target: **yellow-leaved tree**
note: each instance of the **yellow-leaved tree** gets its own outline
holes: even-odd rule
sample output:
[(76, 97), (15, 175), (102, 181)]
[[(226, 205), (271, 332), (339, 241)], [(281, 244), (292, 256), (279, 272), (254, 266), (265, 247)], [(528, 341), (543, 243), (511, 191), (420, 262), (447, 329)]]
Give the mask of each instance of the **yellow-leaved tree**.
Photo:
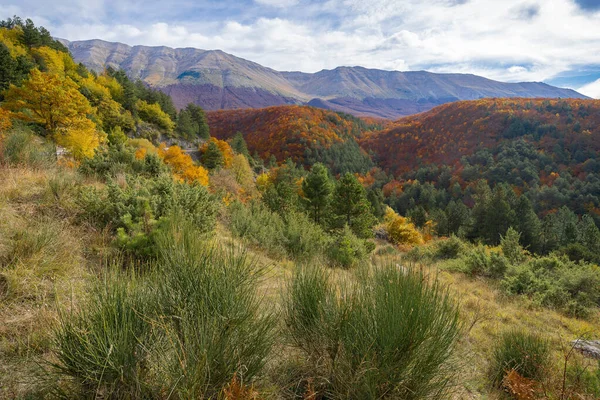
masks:
[(243, 154), (237, 154), (233, 156), (231, 163), (231, 171), (232, 171), (237, 183), (242, 187), (243, 192), (240, 197), (244, 200), (251, 197), (255, 196), (257, 191), (256, 186), (254, 182), (254, 174), (248, 160)]
[(411, 245), (422, 244), (424, 241), (422, 234), (417, 229), (414, 224), (410, 222), (407, 218), (401, 216), (388, 206), (387, 206), (384, 218), (385, 229), (389, 238), (393, 243), (398, 244)]
[(74, 72), (76, 68), (76, 65), (70, 55), (67, 53), (52, 49), (44, 46), (31, 49), (33, 57), (37, 60), (38, 64), (45, 66), (44, 70), (49, 73), (63, 76), (69, 72)]
[(16, 27), (12, 29), (4, 28), (0, 28), (0, 43), (4, 44), (8, 49), (12, 57), (27, 56), (27, 52), (25, 47), (21, 45), (20, 41), (20, 37), (22, 34), (22, 30), (20, 27)]
[[(149, 140), (142, 138), (138, 138), (136, 139), (127, 139), (126, 144), (136, 150), (135, 154), (135, 158), (139, 160), (143, 159), (147, 154), (158, 154), (158, 150)], [(164, 147), (162, 152), (164, 155)]]
[(3, 107), (13, 112), (16, 118), (42, 125), (57, 144), (64, 147), (77, 159), (93, 156), (95, 150), (104, 139), (104, 135), (97, 131), (95, 123), (87, 117), (94, 112), (87, 99), (79, 92), (77, 84), (68, 77), (64, 78), (54, 74), (43, 73), (33, 68), (28, 79), (19, 88), (13, 85), (6, 91)]
[(153, 103), (151, 104), (143, 100), (138, 100), (136, 104), (136, 108), (139, 116), (143, 121), (151, 123), (156, 125), (166, 130), (171, 133), (175, 127), (175, 123), (171, 119), (168, 114), (163, 111), (158, 103)]
[(104, 131), (108, 132), (114, 128), (119, 127), (126, 132), (134, 130), (135, 122), (130, 112), (122, 108), (122, 106), (113, 99), (110, 89), (99, 82), (106, 82), (91, 75), (90, 76), (79, 79), (78, 84), (90, 103), (96, 110), (96, 121), (98, 125), (102, 126)]
[(207, 170), (201, 166), (195, 165), (191, 157), (187, 154), (178, 146), (172, 146), (166, 149), (163, 144), (159, 149), (159, 154), (165, 163), (171, 167), (175, 176), (189, 183), (198, 183), (207, 187), (209, 183), (209, 175)]

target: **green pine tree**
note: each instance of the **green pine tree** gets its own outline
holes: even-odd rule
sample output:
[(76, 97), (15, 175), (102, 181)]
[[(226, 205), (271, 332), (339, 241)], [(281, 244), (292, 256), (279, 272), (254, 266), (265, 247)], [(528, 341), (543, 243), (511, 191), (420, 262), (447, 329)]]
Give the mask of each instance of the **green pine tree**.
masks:
[(459, 233), (463, 227), (468, 227), (470, 219), (470, 210), (462, 201), (458, 200), (459, 201), (451, 201), (446, 208), (445, 212), (447, 220), (447, 234), (450, 235), (450, 234), (459, 235)]
[(485, 217), (484, 237), (487, 243), (494, 245), (499, 244), (502, 236), (505, 235), (514, 220), (514, 214), (507, 199), (507, 196), (504, 188), (498, 185), (494, 189)]
[(312, 217), (317, 224), (321, 223), (322, 215), (323, 212), (329, 203), (332, 191), (332, 187), (327, 169), (322, 163), (316, 163), (302, 183), (302, 187), (308, 207), (311, 211)]
[(203, 164), (209, 169), (218, 169), (224, 165), (224, 159), (223, 155), (221, 151), (215, 142), (210, 141), (206, 150), (202, 158)]
[(487, 214), (491, 203), (492, 193), (488, 183), (484, 180), (480, 180), (475, 183), (474, 192), (472, 196), (475, 202), (472, 211), (472, 224), (470, 228), (468, 237), (472, 240), (483, 239), (487, 237), (486, 225), (487, 223)]
[(250, 154), (248, 150), (247, 145), (242, 133), (241, 132), (237, 132), (233, 137), (231, 140), (231, 146), (234, 152), (238, 154), (244, 155), (246, 158), (251, 159)]
[(371, 208), (374, 216), (379, 220), (385, 215), (385, 208), (386, 208), (384, 195), (381, 189), (373, 189), (371, 188), (367, 190), (367, 197), (371, 205)]
[(586, 214), (582, 218), (578, 225), (578, 242), (585, 246), (589, 250), (596, 253), (600, 252), (600, 231), (596, 225), (593, 219), (590, 215)]
[(8, 49), (4, 44), (0, 43), (0, 92), (6, 90), (15, 79), (16, 75), (17, 64), (16, 60), (12, 58)]
[(526, 196), (520, 196), (515, 209), (516, 219), (515, 229), (520, 233), (520, 240), (522, 245), (531, 252), (539, 252), (541, 243), (540, 239), (542, 235), (542, 224), (534, 210), (531, 202)]
[(190, 112), (185, 109), (181, 110), (178, 116), (176, 130), (179, 135), (184, 138), (191, 140), (195, 137), (198, 131), (198, 125), (193, 120)]
[(342, 228), (347, 224), (357, 236), (364, 238), (372, 236), (371, 229), (375, 219), (372, 214), (370, 205), (366, 195), (366, 190), (354, 175), (350, 173), (346, 173), (336, 184), (331, 205), (334, 216), (332, 223), (335, 228)]
[(197, 124), (197, 130), (196, 135), (200, 138), (208, 140), (210, 137), (210, 132), (209, 127), (204, 110), (200, 106), (190, 103), (186, 106), (185, 110), (190, 113), (190, 115), (194, 123)]
[(285, 216), (297, 208), (299, 198), (296, 185), (297, 173), (294, 167), (288, 163), (286, 163), (276, 170), (276, 174), (273, 180), (273, 184), (269, 187), (263, 196), (263, 200), (271, 210)]

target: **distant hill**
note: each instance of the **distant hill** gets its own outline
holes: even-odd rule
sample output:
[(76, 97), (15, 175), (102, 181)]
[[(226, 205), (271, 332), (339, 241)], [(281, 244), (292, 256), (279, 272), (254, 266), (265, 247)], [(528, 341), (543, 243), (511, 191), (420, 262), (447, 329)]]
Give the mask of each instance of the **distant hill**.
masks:
[(440, 106), (421, 114), (397, 120), (392, 128), (367, 134), (360, 141), (364, 149), (374, 152), (381, 167), (395, 174), (402, 174), (428, 164), (453, 165), (459, 162), (461, 157), (473, 154), (477, 149), (494, 147), (504, 140), (523, 138), (540, 150), (570, 169), (577, 175), (584, 163), (595, 162), (600, 152), (600, 100), (501, 99), (485, 99), (483, 100), (457, 102)]
[(76, 60), (99, 72), (106, 67), (123, 68), (131, 78), (139, 79), (171, 95), (176, 106), (181, 108), (192, 101), (208, 110), (254, 108), (288, 104), (307, 104), (317, 107), (346, 112), (359, 116), (369, 116), (392, 119), (425, 111), (444, 103), (461, 100), (472, 100), (491, 97), (573, 98), (586, 98), (573, 90), (557, 88), (543, 83), (504, 83), (469, 74), (436, 74), (423, 71), (407, 72), (387, 71), (357, 67), (340, 67), (333, 70), (324, 70), (313, 74), (298, 72), (280, 72), (217, 50), (203, 50), (188, 48), (133, 46), (96, 40), (70, 42), (63, 40)]
[(335, 172), (367, 170), (373, 166), (372, 161), (365, 151), (360, 148), (356, 140), (363, 134), (371, 130), (381, 129), (382, 125), (377, 121), (368, 119), (364, 120), (349, 115), (312, 107), (300, 106), (280, 106), (260, 109), (226, 110), (208, 112), (207, 117), (211, 135), (221, 139), (229, 139), (238, 132), (242, 133), (252, 154), (256, 153), (266, 160), (274, 156), (279, 162), (290, 158), (297, 162), (308, 166), (318, 161), (327, 164)]

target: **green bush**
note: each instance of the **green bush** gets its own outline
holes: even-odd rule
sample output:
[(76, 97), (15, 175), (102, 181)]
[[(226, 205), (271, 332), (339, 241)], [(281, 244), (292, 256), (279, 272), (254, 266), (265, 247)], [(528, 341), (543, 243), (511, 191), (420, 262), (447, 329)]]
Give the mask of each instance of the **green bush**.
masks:
[(101, 228), (109, 226), (115, 230), (120, 227), (127, 228), (123, 218), (128, 214), (134, 222), (148, 217), (148, 211), (157, 219), (167, 216), (175, 210), (179, 210), (203, 232), (213, 231), (216, 220), (217, 205), (215, 200), (204, 186), (198, 185), (192, 185), (174, 181), (169, 175), (162, 175), (156, 179), (127, 176), (125, 184), (120, 185), (110, 179), (105, 188), (99, 189), (93, 186), (83, 187), (78, 198), (78, 203), (82, 211), (80, 217), (85, 220)]
[(113, 178), (121, 174), (142, 175), (150, 177), (157, 177), (162, 173), (167, 173), (168, 169), (157, 154), (147, 153), (144, 158), (138, 160), (135, 156), (135, 150), (133, 147), (124, 145), (116, 145), (110, 146), (104, 151), (97, 151), (93, 158), (84, 159), (79, 167), (79, 171), (85, 175), (106, 178)]
[(263, 273), (256, 263), (248, 259), (244, 252), (235, 250), (226, 251), (217, 247), (207, 246), (191, 224), (183, 220), (175, 220), (158, 237), (157, 244), (160, 256), (157, 266), (157, 279), (155, 283), (158, 292), (157, 311), (161, 321), (165, 322), (164, 341), (169, 347), (161, 354), (159, 368), (161, 379), (168, 382), (167, 387), (172, 387), (178, 398), (214, 398), (236, 375), (249, 383), (263, 368), (273, 342), (275, 320), (272, 313), (264, 311), (262, 298), (256, 293)]
[(150, 349), (152, 344), (151, 335), (151, 327), (147, 322), (146, 308), (148, 304), (146, 294), (137, 288), (135, 279), (121, 274), (107, 274), (104, 279), (97, 282), (89, 297), (79, 310), (63, 311), (60, 315), (54, 339), (57, 362), (53, 365), (57, 372), (73, 378), (83, 392), (83, 396), (101, 393), (104, 398), (142, 398), (148, 389)]
[(433, 260), (435, 257), (434, 252), (431, 246), (413, 246), (408, 252), (404, 254), (403, 259), (404, 259), (410, 262), (420, 262), (426, 260)]
[(600, 304), (600, 278), (598, 274), (598, 267), (592, 264), (580, 263), (573, 262), (564, 256), (551, 255), (544, 257), (531, 259), (527, 263), (510, 268), (502, 282), (503, 289), (510, 294), (527, 295), (542, 306), (555, 308), (575, 317), (587, 317), (592, 309)]
[(550, 356), (550, 349), (548, 341), (535, 334), (516, 330), (504, 332), (493, 351), (493, 356), (490, 368), (490, 378), (493, 384), (500, 386), (504, 377), (509, 371), (514, 370), (520, 375), (525, 378), (537, 380), (542, 377), (548, 365)]
[(503, 255), (493, 252), (488, 251), (486, 247), (482, 245), (480, 245), (468, 251), (462, 259), (464, 266), (464, 272), (465, 272), (471, 275), (476, 275), (494, 278), (502, 278), (510, 265), (509, 261)]
[(570, 260), (575, 261), (580, 261), (592, 263), (600, 265), (600, 254), (583, 245), (579, 243), (573, 243), (566, 246), (561, 247), (558, 251), (558, 253), (566, 255)]
[(234, 202), (228, 207), (227, 224), (232, 233), (237, 237), (244, 239), (253, 244), (261, 247), (271, 254), (279, 256), (284, 256), (286, 252), (284, 245), (284, 234), (285, 224), (280, 215), (271, 211), (260, 202), (253, 202), (248, 205), (245, 205), (239, 202)]
[(354, 280), (335, 285), (326, 272), (319, 268), (299, 268), (284, 295), (284, 318), (291, 344), (303, 353), (312, 372), (311, 380), (319, 384), (318, 391), (327, 398), (345, 398), (368, 399), (392, 397), (405, 399), (446, 398), (452, 370), (449, 360), (460, 331), (457, 306), (442, 287), (436, 282), (429, 284), (426, 276), (412, 270), (403, 270), (393, 264), (357, 275)]
[(464, 251), (465, 253), (467, 247), (463, 241), (455, 235), (451, 235), (448, 239), (439, 241), (435, 243), (434, 250), (434, 257), (437, 259), (453, 259), (458, 258)]
[(164, 398), (166, 393), (175, 398), (216, 398), (227, 384), (237, 377), (249, 383), (262, 371), (273, 343), (276, 321), (272, 312), (267, 311), (257, 290), (264, 272), (240, 250), (225, 250), (206, 243), (196, 226), (180, 215), (175, 215), (157, 234), (155, 245), (158, 256), (141, 278), (121, 273), (114, 273), (100, 283), (78, 310), (61, 313), (55, 336), (56, 360), (55, 369), (59, 374), (73, 378), (80, 392), (78, 398)]
[(306, 214), (299, 212), (291, 212), (284, 217), (285, 224), (284, 229), (285, 243), (285, 247), (290, 257), (296, 260), (301, 260), (306, 261), (322, 255), (327, 247), (329, 239), (321, 227), (312, 221)]
[(502, 250), (503, 255), (512, 263), (519, 263), (525, 261), (525, 254), (524, 250), (520, 244), (520, 234), (516, 231), (511, 226), (503, 237), (502, 235), (500, 243)]
[(320, 226), (316, 224), (304, 213), (292, 211), (282, 216), (270, 210), (260, 202), (253, 202), (247, 205), (234, 201), (228, 208), (227, 223), (234, 236), (247, 240), (251, 243), (259, 246), (271, 254), (277, 256), (287, 256), (296, 260), (306, 261), (322, 255), (328, 244), (329, 238)]
[(77, 200), (81, 210), (80, 218), (99, 228), (110, 227), (117, 235), (115, 244), (134, 258), (146, 259), (155, 256), (154, 241), (156, 229), (162, 226), (162, 220), (170, 218), (172, 214), (178, 213), (195, 225), (198, 231), (204, 234), (212, 232), (216, 224), (217, 202), (204, 186), (188, 184), (174, 181), (169, 175), (162, 175), (156, 179), (128, 176), (125, 185), (120, 185), (110, 179), (105, 188), (99, 189), (93, 186), (82, 187)]
[(365, 261), (374, 247), (368, 245), (366, 240), (357, 237), (347, 225), (334, 239), (330, 245), (327, 254), (329, 260), (332, 265), (347, 268), (357, 265)]

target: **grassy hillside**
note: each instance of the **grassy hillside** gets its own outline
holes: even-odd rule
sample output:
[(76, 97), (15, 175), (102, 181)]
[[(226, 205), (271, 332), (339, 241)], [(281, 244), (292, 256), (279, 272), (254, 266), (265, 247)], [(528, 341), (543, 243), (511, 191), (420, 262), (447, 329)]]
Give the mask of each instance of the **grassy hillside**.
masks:
[[(306, 260), (328, 275), (331, 284), (349, 290), (353, 281), (367, 288), (377, 268), (414, 268), (448, 287), (452, 304), (458, 304), (461, 330), (450, 357), (436, 374), (450, 379), (444, 398), (501, 399), (504, 394), (490, 382), (495, 350), (503, 333), (513, 330), (540, 334), (550, 345), (549, 363), (539, 367), (546, 371), (535, 388), (538, 398), (560, 398), (564, 357), (568, 356), (566, 389), (572, 398), (594, 399), (600, 394), (597, 365), (571, 352), (569, 342), (580, 337), (592, 337), (600, 328), (600, 315), (596, 307), (582, 320), (548, 308), (533, 296), (508, 294), (500, 280), (464, 269), (476, 247), (462, 243), (459, 252), (452, 253), (454, 244), (440, 241), (401, 250), (384, 241), (377, 241), (373, 254), (350, 269), (328, 267), (319, 254), (318, 243), (326, 239), (305, 231), (317, 229), (307, 222), (296, 234), (290, 219), (264, 208), (250, 209), (242, 204), (221, 208), (221, 215), (214, 231), (206, 217), (206, 203), (195, 216), (204, 218), (185, 246), (170, 239), (186, 233), (181, 222), (174, 237), (168, 224), (162, 227), (150, 221), (168, 221), (155, 217), (161, 197), (153, 192), (153, 175), (135, 173), (124, 164), (105, 175), (90, 174), (92, 165), (77, 170), (58, 166), (48, 156), (44, 142), (34, 137), (22, 151), (4, 148), (0, 170), (0, 208), (2, 215), (0, 252), (2, 289), (0, 304), (1, 331), (0, 398), (30, 398), (100, 396), (118, 398), (152, 396), (165, 399), (172, 389), (180, 398), (196, 392), (196, 398), (216, 393), (230, 399), (249, 398), (281, 399), (322, 397), (327, 393), (363, 390), (361, 385), (345, 372), (316, 362), (302, 343), (314, 346), (322, 357), (318, 346), (328, 346), (327, 324), (336, 322), (334, 314), (322, 314), (317, 331), (288, 331), (289, 305), (286, 301)], [(266, 363), (257, 370), (238, 369), (236, 356), (223, 360), (227, 369), (211, 364), (212, 372), (227, 371), (223, 378), (210, 380), (206, 389), (195, 388), (186, 378), (199, 364), (189, 362), (183, 371), (170, 362), (169, 340), (179, 340), (166, 320), (155, 319), (152, 303), (160, 298), (161, 308), (170, 304), (155, 290), (159, 282), (167, 282), (174, 313), (178, 313), (178, 296), (186, 277), (199, 276), (194, 263), (203, 268), (230, 268), (229, 284), (213, 275), (203, 277), (204, 281), (189, 281), (195, 292), (205, 284), (227, 296), (213, 299), (221, 307), (237, 307), (227, 312), (255, 314), (248, 307), (258, 307), (264, 315), (276, 315), (279, 323), (262, 321), (257, 334), (271, 342), (251, 341), (246, 349)], [(151, 331), (139, 325), (128, 343), (119, 332), (134, 328), (130, 320), (119, 320), (113, 332), (108, 319), (97, 329), (96, 318), (115, 318), (106, 313), (118, 306), (127, 311), (130, 303), (136, 312), (128, 317), (151, 321)], [(107, 220), (117, 209), (134, 213), (133, 222), (149, 221), (145, 228), (157, 233), (158, 258), (146, 252), (141, 233), (126, 220)], [(241, 351), (243, 344), (233, 337), (219, 344), (223, 351)], [(394, 322), (387, 334), (403, 343), (402, 322)], [(151, 211), (134, 214), (141, 195), (151, 200)], [(199, 343), (182, 349), (180, 355), (196, 360)], [(142, 347), (131, 359), (121, 358), (143, 341), (144, 345), (160, 343), (158, 347)], [(170, 263), (176, 263), (185, 275), (171, 275)], [(382, 372), (376, 378), (393, 385), (394, 381)], [(102, 198), (102, 208), (96, 208), (93, 195)], [(205, 329), (202, 318), (190, 328)], [(326, 383), (333, 378), (344, 379), (331, 387)], [(116, 264), (130, 272), (123, 273), (110, 268)], [(232, 325), (249, 335), (247, 325)], [(193, 258), (195, 250), (205, 255), (202, 260)], [(215, 242), (229, 255), (214, 251)], [(132, 233), (133, 242), (125, 240), (123, 233)], [(151, 369), (135, 369), (135, 365), (152, 365)], [(271, 326), (279, 334), (261, 330)], [(84, 357), (97, 357), (82, 365)], [(422, 323), (423, 314), (412, 323)], [(503, 253), (501, 249), (487, 249), (492, 252)], [(184, 336), (193, 342), (201, 338)], [(151, 360), (160, 356), (160, 365)], [(300, 240), (290, 241), (303, 232)], [(161, 253), (164, 245), (169, 253)]]

